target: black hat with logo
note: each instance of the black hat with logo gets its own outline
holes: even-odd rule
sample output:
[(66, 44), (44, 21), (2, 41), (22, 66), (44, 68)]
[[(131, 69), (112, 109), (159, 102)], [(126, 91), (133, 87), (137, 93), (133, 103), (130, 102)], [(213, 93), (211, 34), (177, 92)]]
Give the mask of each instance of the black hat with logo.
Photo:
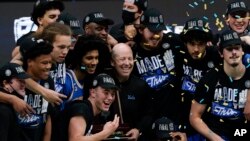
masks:
[(113, 25), (114, 23), (115, 22), (111, 19), (104, 17), (103, 13), (99, 12), (92, 12), (88, 14), (84, 17), (83, 22), (83, 27), (85, 27), (85, 25), (92, 22), (102, 25)]
[(219, 48), (222, 49), (232, 45), (241, 45), (242, 43), (241, 39), (237, 32), (236, 32), (232, 30), (225, 30), (225, 31), (221, 33), (219, 40)]
[(99, 86), (103, 88), (110, 89), (118, 89), (118, 87), (117, 87), (115, 82), (113, 78), (109, 75), (104, 73), (102, 73), (98, 75), (94, 78), (92, 85), (93, 88), (94, 86), (94, 88)]
[(141, 25), (142, 25), (148, 28), (150, 31), (155, 32), (159, 32), (163, 30), (166, 30), (166, 25), (164, 24), (164, 20), (163, 16), (158, 10), (154, 8), (150, 8), (145, 11), (144, 12), (141, 17), (140, 20)]
[(9, 63), (9, 62), (5, 64), (0, 68), (0, 82), (3, 82), (5, 80), (11, 80), (12, 78), (25, 79), (30, 78), (28, 74), (26, 74), (26, 73), (22, 67), (22, 66), (19, 65), (15, 63)]

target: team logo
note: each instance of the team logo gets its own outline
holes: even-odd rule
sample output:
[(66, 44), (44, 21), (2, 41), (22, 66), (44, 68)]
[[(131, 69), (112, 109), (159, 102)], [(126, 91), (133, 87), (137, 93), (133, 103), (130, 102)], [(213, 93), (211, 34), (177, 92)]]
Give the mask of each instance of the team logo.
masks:
[(161, 46), (165, 49), (167, 49), (171, 46), (170, 45), (169, 43), (165, 43)]
[(93, 86), (97, 86), (97, 82), (98, 84), (97, 80), (94, 80), (93, 82)]
[(245, 87), (249, 89), (250, 87), (250, 80), (246, 80), (245, 83)]
[(207, 64), (210, 69), (213, 68), (214, 68), (214, 64), (211, 60), (210, 62), (207, 63), (209, 64)]
[(49, 87), (49, 83), (47, 81), (44, 85), (44, 87), (48, 89)]
[(7, 69), (5, 72), (5, 76), (10, 76), (11, 74), (11, 70)]
[(88, 15), (85, 19), (86, 24), (88, 21), (89, 23), (90, 18)]

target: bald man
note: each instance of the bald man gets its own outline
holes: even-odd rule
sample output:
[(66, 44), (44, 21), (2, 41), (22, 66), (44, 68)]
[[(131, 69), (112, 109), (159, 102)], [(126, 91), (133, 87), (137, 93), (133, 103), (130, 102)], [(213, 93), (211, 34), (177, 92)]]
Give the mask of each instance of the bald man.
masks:
[[(111, 55), (111, 64), (113, 68), (112, 72), (110, 73), (115, 79), (116, 83), (120, 88), (119, 94), (116, 101), (119, 101), (121, 106), (121, 111), (112, 111), (116, 114), (120, 114), (122, 126), (124, 122), (125, 124), (129, 125), (129, 130), (124, 133), (128, 136), (129, 140), (135, 140), (150, 139), (145, 137), (146, 133), (150, 128), (151, 117), (149, 112), (151, 108), (151, 100), (152, 90), (145, 81), (139, 78), (134, 76), (131, 74), (134, 66), (134, 59), (133, 54), (131, 48), (127, 44), (123, 43), (119, 43), (112, 48)], [(118, 105), (113, 105), (115, 110)], [(140, 136), (141, 134), (142, 132), (142, 136)]]

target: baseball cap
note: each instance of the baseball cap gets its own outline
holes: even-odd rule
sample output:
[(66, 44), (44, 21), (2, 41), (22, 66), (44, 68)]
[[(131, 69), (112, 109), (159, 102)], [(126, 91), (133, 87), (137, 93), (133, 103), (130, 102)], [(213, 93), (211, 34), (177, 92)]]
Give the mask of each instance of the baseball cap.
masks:
[(73, 35), (81, 35), (83, 34), (83, 30), (80, 24), (80, 21), (75, 17), (69, 13), (68, 12), (65, 12), (61, 13), (57, 21), (60, 23), (66, 24), (66, 25), (70, 26), (71, 29), (73, 33)]
[(248, 12), (249, 10), (246, 4), (244, 3), (246, 2), (240, 1), (235, 1), (230, 3), (227, 5), (226, 15), (227, 14), (229, 14), (233, 12), (241, 11)]
[(158, 10), (154, 8), (150, 8), (150, 9), (145, 10), (140, 19), (141, 26), (142, 25), (143, 25), (147, 27), (150, 31), (154, 32), (158, 32), (164, 30), (166, 30), (166, 25), (165, 27), (163, 16)]
[(144, 11), (147, 9), (148, 5), (148, 0), (123, 0), (130, 3), (132, 3), (138, 7), (140, 9)]
[(83, 22), (83, 27), (85, 27), (85, 25), (92, 22), (102, 25), (113, 25), (114, 23), (115, 22), (111, 19), (104, 17), (103, 13), (99, 12), (92, 12), (88, 14), (84, 17)]
[(173, 121), (166, 117), (162, 117), (158, 119), (153, 123), (152, 128), (154, 133), (156, 137), (156, 138), (161, 139), (167, 139), (171, 138), (170, 134), (168, 133), (172, 132), (177, 131), (177, 128)]
[(45, 42), (45, 40), (41, 39), (36, 39), (33, 37), (31, 38), (26, 38), (20, 45), (20, 52), (23, 57), (24, 57), (27, 51), (28, 51), (32, 48), (33, 48), (39, 43)]
[(34, 21), (35, 24), (38, 25), (39, 25), (37, 21), (38, 16), (39, 17), (42, 17), (45, 13), (47, 10), (54, 9), (60, 9), (58, 10), (63, 11), (64, 9), (64, 5), (61, 1), (57, 0), (37, 0), (37, 1), (34, 6), (33, 10), (31, 14), (31, 20)]
[(236, 32), (232, 30), (227, 30), (222, 33), (221, 34), (219, 40), (219, 47), (222, 49), (232, 45), (238, 45), (242, 44), (242, 43), (241, 39), (237, 33), (238, 32)]
[(26, 73), (22, 67), (22, 66), (19, 65), (15, 63), (11, 63), (9, 62), (5, 64), (0, 68), (0, 82), (2, 82), (4, 80), (9, 80), (15, 77), (19, 79), (25, 79), (30, 78), (28, 74), (26, 74)]
[(115, 83), (114, 79), (109, 75), (104, 73), (102, 73), (98, 75), (94, 78), (92, 85), (94, 88), (99, 86), (103, 88), (110, 89), (118, 89), (118, 88)]
[(197, 18), (193, 18), (189, 20), (185, 23), (182, 33), (183, 34), (185, 35), (187, 32), (195, 30), (202, 31), (207, 33), (211, 32), (210, 28), (209, 27), (209, 23), (201, 19)]

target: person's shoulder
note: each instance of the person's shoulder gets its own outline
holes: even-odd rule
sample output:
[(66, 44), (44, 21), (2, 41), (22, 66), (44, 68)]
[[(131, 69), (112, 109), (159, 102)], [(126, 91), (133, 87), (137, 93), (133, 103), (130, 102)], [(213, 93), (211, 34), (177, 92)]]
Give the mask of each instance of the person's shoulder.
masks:
[(31, 38), (35, 32), (33, 31), (31, 31), (27, 33), (22, 36), (17, 40), (16, 45), (16, 46), (20, 46), (22, 42), (26, 40), (27, 38)]

